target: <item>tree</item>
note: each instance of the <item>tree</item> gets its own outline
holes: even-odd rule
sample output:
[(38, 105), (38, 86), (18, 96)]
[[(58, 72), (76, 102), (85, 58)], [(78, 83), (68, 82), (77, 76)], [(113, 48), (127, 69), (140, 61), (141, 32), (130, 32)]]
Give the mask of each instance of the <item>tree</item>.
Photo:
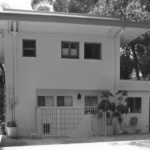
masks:
[[(122, 54), (120, 58), (121, 60), (121, 70), (120, 74), (121, 78), (126, 79), (129, 77), (130, 77), (131, 69), (132, 67), (127, 64), (132, 64), (134, 61), (133, 69), (135, 69), (137, 80), (140, 80), (140, 76), (139, 74), (141, 73), (143, 77), (143, 79), (145, 79), (149, 73), (149, 65), (150, 61), (149, 58), (150, 54), (149, 53), (150, 41), (147, 35), (147, 33), (145, 33), (145, 34), (138, 38), (123, 46), (122, 49), (124, 52), (129, 54), (128, 58), (126, 55)], [(115, 16), (120, 17), (121, 20), (140, 21), (150, 21), (150, 16), (149, 12), (150, 8), (150, 2), (147, 0), (107, 0), (105, 4), (102, 8), (103, 10), (101, 11), (103, 15), (111, 16)], [(127, 68), (130, 69), (125, 71), (130, 74), (126, 74), (123, 76), (124, 73), (124, 69), (128, 69)], [(94, 14), (99, 13), (99, 10), (97, 13), (95, 10)], [(132, 61), (131, 59), (132, 57)]]
[(55, 0), (53, 7), (54, 7), (54, 11), (59, 12), (68, 12), (69, 2), (71, 0)]
[(10, 8), (10, 6), (6, 3), (0, 3), (0, 7), (3, 9)]
[(53, 5), (53, 0), (32, 0), (31, 2), (31, 6), (34, 10), (41, 11), (52, 11), (51, 8), (52, 3)]
[(4, 120), (5, 116), (4, 118), (5, 108), (5, 72), (3, 64), (0, 64), (0, 120), (4, 121)]
[(55, 12), (66, 12), (77, 13), (81, 13), (86, 14), (90, 12), (98, 2), (100, 0), (32, 0), (31, 2), (31, 6), (34, 10), (43, 11), (52, 11), (51, 7), (53, 6)]
[[(2, 64), (0, 64), (0, 120), (3, 121), (5, 120), (5, 72), (4, 65)], [(9, 8), (11, 7), (6, 3), (0, 3), (0, 6), (2, 9)]]
[(135, 48), (138, 61), (138, 64), (139, 68), (144, 80), (145, 80), (150, 73), (150, 31), (137, 38), (138, 43), (137, 43)]
[(77, 13), (87, 14), (91, 12), (95, 6), (99, 1), (100, 0), (62, 0), (64, 1), (59, 0), (55, 0), (54, 5), (54, 11), (60, 12), (64, 12)]

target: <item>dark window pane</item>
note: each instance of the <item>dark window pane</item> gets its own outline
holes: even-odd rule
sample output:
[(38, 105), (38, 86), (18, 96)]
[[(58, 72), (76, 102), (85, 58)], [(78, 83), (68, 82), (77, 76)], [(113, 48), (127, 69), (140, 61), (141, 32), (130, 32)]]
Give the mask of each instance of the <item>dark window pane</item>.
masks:
[(35, 40), (23, 40), (23, 48), (31, 48), (35, 49)]
[(92, 58), (92, 45), (86, 44), (85, 45), (85, 58), (90, 58), (88, 59)]
[(58, 96), (57, 99), (57, 106), (64, 106), (64, 97), (62, 96)]
[(69, 44), (67, 43), (62, 43), (62, 48), (69, 48)]
[(85, 99), (85, 106), (91, 106), (92, 105), (92, 101), (90, 96), (86, 96)]
[(100, 45), (101, 44), (85, 44), (85, 50), (84, 48), (85, 55), (85, 59), (101, 59), (101, 57), (100, 54), (101, 56), (100, 50), (101, 52)]
[(36, 55), (36, 41), (34, 40), (23, 40), (23, 56), (26, 57), (35, 57)]
[(128, 98), (128, 107), (130, 108), (130, 112), (133, 112), (133, 108), (134, 98)]
[(135, 104), (136, 113), (137, 112), (141, 112), (141, 98), (135, 98), (136, 103), (135, 101), (136, 106)]
[(128, 97), (128, 99), (127, 104), (130, 109), (130, 112), (133, 113), (140, 113), (141, 111), (141, 98), (139, 97)]
[(35, 54), (35, 50), (28, 50), (24, 49), (23, 56), (26, 57), (35, 57), (36, 55)]
[(38, 96), (38, 106), (45, 106), (45, 96)]
[(100, 50), (99, 45), (93, 45), (92, 48), (92, 58), (99, 59), (100, 59)]
[(92, 106), (98, 106), (98, 97), (97, 96), (93, 96), (92, 99)]
[(77, 49), (77, 45), (78, 44), (74, 43), (73, 44), (72, 43), (70, 47), (72, 48), (70, 49)]

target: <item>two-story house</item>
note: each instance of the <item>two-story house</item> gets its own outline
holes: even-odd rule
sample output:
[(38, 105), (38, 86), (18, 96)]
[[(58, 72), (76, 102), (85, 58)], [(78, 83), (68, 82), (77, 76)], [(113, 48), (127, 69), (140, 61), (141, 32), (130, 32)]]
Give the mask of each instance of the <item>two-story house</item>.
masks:
[[(129, 81), (120, 81), (120, 46), (134, 39), (149, 30), (150, 24), (137, 22), (123, 21), (117, 18), (93, 16), (77, 14), (59, 13), (52, 13), (29, 11), (7, 9), (0, 13), (1, 57), (1, 62), (4, 62), (6, 74), (6, 121), (11, 121), (11, 116), (10, 103), (14, 101), (20, 101), (16, 107), (15, 112), (15, 119), (19, 128), (19, 135), (26, 136), (30, 133), (38, 133), (43, 135), (54, 136), (62, 135), (75, 136), (97, 134), (104, 134), (104, 120), (99, 120), (96, 116), (96, 108), (101, 98), (101, 93), (106, 90), (114, 93), (121, 88), (129, 91), (129, 95), (131, 99), (131, 112), (124, 118), (124, 122), (128, 124), (130, 116), (138, 116), (138, 123), (135, 129), (129, 128), (128, 131), (131, 132), (140, 129), (144, 133), (149, 132), (149, 100), (150, 94), (149, 84), (144, 82), (140, 83), (136, 82), (136, 84)], [(140, 101), (141, 105), (137, 106), (136, 101)], [(139, 107), (139, 110), (134, 110)]]

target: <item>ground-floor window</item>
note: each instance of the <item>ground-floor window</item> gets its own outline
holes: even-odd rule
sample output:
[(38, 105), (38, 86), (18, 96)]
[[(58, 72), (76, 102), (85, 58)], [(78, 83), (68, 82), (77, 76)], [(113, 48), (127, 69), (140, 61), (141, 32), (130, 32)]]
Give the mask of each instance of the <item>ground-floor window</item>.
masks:
[(38, 96), (38, 106), (54, 106), (54, 97), (52, 96)]
[(129, 112), (132, 113), (141, 113), (141, 106), (142, 100), (141, 102), (141, 97), (128, 97), (127, 104), (129, 108)]
[(73, 106), (73, 103), (72, 96), (57, 96), (57, 106)]
[(85, 96), (85, 114), (97, 114), (98, 98), (98, 96)]

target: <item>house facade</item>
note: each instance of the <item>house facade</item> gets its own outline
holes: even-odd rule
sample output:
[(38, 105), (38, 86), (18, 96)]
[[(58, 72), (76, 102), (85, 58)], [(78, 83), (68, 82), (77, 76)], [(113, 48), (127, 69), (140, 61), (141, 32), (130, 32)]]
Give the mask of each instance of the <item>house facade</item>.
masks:
[[(64, 135), (72, 136), (96, 134), (104, 134), (105, 127), (104, 120), (97, 118), (96, 108), (101, 99), (101, 93), (104, 91), (110, 91), (114, 93), (118, 90), (129, 90), (130, 104), (131, 109), (127, 116), (124, 116), (124, 124), (128, 125), (125, 130), (132, 133), (139, 129), (144, 133), (149, 133), (149, 103), (150, 91), (148, 82), (124, 81), (120, 81), (120, 46), (134, 39), (149, 30), (149, 23), (123, 22), (116, 18), (99, 17), (73, 14), (53, 13), (46, 13), (30, 11), (10, 10), (4, 10), (0, 15), (1, 29), (1, 62), (4, 62), (6, 73), (6, 122), (11, 120), (11, 115), (10, 104), (16, 101), (19, 102), (15, 109), (15, 119), (19, 128), (19, 136), (26, 136), (30, 133), (36, 133), (49, 136), (59, 136)], [(129, 121), (132, 116), (136, 116), (138, 120), (137, 126), (129, 127)]]

